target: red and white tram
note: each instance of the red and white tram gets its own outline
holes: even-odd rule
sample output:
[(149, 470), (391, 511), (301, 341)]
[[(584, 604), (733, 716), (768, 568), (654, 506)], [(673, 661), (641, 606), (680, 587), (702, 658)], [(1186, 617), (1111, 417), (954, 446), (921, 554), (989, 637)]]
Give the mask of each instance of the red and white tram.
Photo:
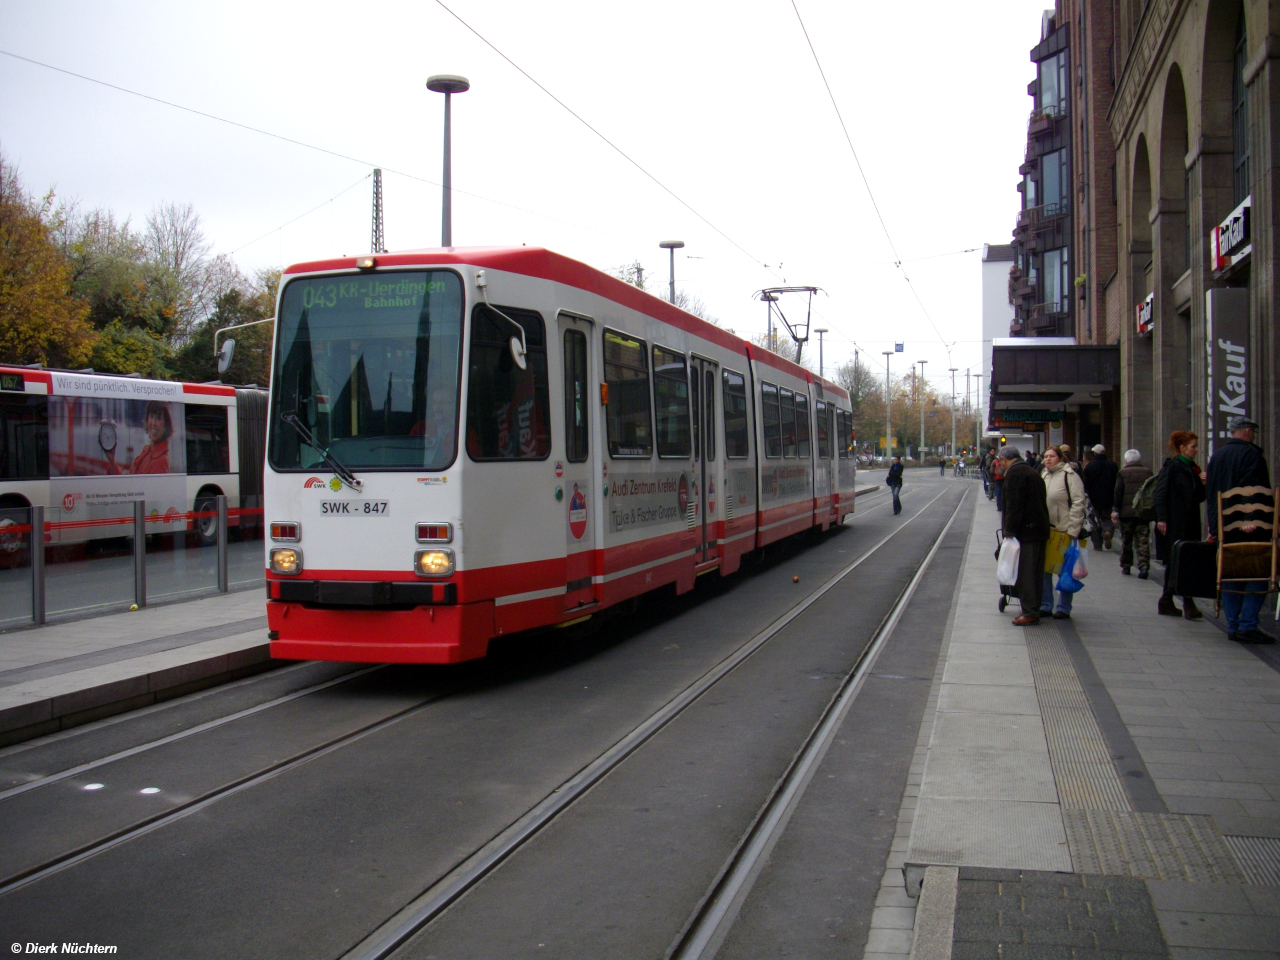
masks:
[(286, 269), (278, 307), (265, 483), (268, 612), (272, 655), (292, 659), (450, 663), (483, 656), (492, 637), (578, 619), (668, 583), (685, 593), (703, 573), (732, 574), (746, 553), (787, 536), (840, 522), (855, 510), (850, 403), (845, 389), (603, 273), (541, 248), (434, 250), (304, 263)]

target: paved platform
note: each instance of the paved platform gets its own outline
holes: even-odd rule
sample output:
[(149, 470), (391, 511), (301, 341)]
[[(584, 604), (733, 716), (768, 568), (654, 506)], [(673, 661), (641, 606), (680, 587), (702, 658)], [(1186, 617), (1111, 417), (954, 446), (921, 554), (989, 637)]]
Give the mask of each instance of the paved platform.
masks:
[(263, 592), (257, 589), (14, 631), (0, 634), (0, 747), (228, 681), (270, 667)]
[(917, 747), (865, 955), (868, 959), (920, 957), (1067, 957), (1280, 958), (1280, 660), (1274, 647), (1248, 647), (1229, 642), (1220, 624), (1157, 616), (1162, 568), (1155, 566), (1152, 580), (1121, 576), (1116, 553), (1094, 554), (1085, 589), (1076, 596), (1072, 618), (1023, 629), (1010, 625), (1019, 605), (998, 612), (994, 552), (999, 517), (994, 505), (980, 499)]

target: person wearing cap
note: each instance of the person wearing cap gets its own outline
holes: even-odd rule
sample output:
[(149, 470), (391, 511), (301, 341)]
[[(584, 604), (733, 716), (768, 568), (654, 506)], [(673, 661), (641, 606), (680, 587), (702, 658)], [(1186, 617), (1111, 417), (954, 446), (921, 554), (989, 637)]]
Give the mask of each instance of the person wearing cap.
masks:
[(1114, 505), (1114, 493), (1119, 467), (1106, 456), (1105, 447), (1099, 443), (1091, 448), (1092, 457), (1081, 473), (1087, 497), (1096, 515), (1097, 520), (1091, 533), (1094, 549), (1111, 549), (1114, 528), (1111, 516)]
[(1002, 531), (1005, 538), (1016, 537), (1020, 545), (1018, 571), (1014, 591), (1021, 604), (1021, 614), (1011, 622), (1016, 626), (1028, 626), (1040, 623), (1046, 549), (1050, 528), (1050, 522), (1045, 483), (1038, 473), (1022, 460), (1017, 447), (1003, 446), (998, 455), (1004, 468)]
[(1129, 576), (1136, 555), (1140, 579), (1148, 579), (1150, 566), (1150, 521), (1140, 519), (1134, 505), (1134, 500), (1145, 481), (1152, 476), (1152, 470), (1143, 464), (1140, 451), (1136, 449), (1130, 449), (1124, 452), (1124, 467), (1118, 471), (1113, 497), (1112, 522), (1120, 524), (1122, 532), (1122, 550), (1120, 560), (1122, 573)]
[[(1207, 515), (1209, 538), (1216, 539), (1220, 533), (1217, 529), (1217, 503), (1219, 494), (1240, 487), (1254, 487), (1271, 488), (1268, 467), (1262, 449), (1255, 443), (1258, 424), (1246, 416), (1234, 416), (1227, 422), (1231, 437), (1215, 451), (1207, 467)], [(1232, 592), (1224, 589), (1221, 595), (1222, 607), (1227, 623), (1229, 638), (1244, 643), (1275, 643), (1274, 639), (1258, 630), (1258, 616), (1265, 596), (1266, 584), (1259, 582), (1234, 585), (1244, 592)], [(1224, 539), (1248, 540), (1260, 539), (1256, 525), (1246, 524), (1234, 530), (1220, 532)]]

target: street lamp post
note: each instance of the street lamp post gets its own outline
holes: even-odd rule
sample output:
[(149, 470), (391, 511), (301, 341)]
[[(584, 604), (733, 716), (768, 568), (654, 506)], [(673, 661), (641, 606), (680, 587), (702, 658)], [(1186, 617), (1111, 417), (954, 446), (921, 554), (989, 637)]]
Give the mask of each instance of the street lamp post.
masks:
[(452, 247), (451, 224), (451, 96), (455, 93), (462, 93), (469, 90), (469, 81), (464, 77), (453, 75), (434, 75), (429, 78), (426, 85), (430, 91), (445, 94), (444, 117), (442, 207), (442, 247)]
[(889, 358), (893, 355), (894, 351), (883, 351), (886, 361), (885, 400), (886, 408), (886, 466), (891, 455), (892, 446), (891, 423), (890, 365)]
[(948, 368), (952, 379), (951, 402), (951, 436), (950, 455), (954, 457), (955, 453), (956, 435), (956, 404), (955, 375), (959, 368)]
[(820, 377), (824, 377), (823, 333), (824, 334), (830, 330), (826, 328), (817, 328), (813, 331), (819, 335), (819, 345), (820, 369), (819, 373)]
[(924, 393), (927, 385), (925, 380), (924, 369), (927, 360), (919, 361), (921, 368), (920, 379), (921, 383), (920, 394), (920, 459), (923, 466), (923, 451), (925, 444), (925, 424)]
[(983, 374), (976, 374), (975, 377), (977, 382), (976, 403), (974, 412), (975, 430), (975, 450), (979, 450), (982, 445), (982, 431), (984, 423), (981, 415), (983, 410), (981, 389)]
[(660, 242), (659, 247), (669, 250), (670, 258), (669, 283), (669, 300), (674, 306), (675, 300), (674, 261), (674, 253), (676, 249), (682, 248), (686, 245), (683, 241), (673, 240)]

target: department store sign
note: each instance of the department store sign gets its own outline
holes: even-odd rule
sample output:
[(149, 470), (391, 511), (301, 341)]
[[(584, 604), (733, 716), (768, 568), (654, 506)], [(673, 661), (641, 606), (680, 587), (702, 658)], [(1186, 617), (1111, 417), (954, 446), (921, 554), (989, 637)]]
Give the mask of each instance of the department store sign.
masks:
[(1207, 389), (1207, 402), (1210, 454), (1230, 436), (1226, 425), (1233, 416), (1250, 416), (1252, 407), (1252, 386), (1255, 380), (1251, 366), (1249, 300), (1249, 289), (1244, 287), (1213, 288), (1206, 291)]
[(1144, 300), (1136, 306), (1136, 325), (1137, 333), (1142, 336), (1149, 335), (1154, 327), (1154, 294), (1149, 294)]
[(1251, 197), (1247, 197), (1220, 225), (1214, 228), (1211, 234), (1211, 258), (1213, 272), (1220, 272), (1248, 258), (1251, 253), (1251, 230), (1250, 223)]

